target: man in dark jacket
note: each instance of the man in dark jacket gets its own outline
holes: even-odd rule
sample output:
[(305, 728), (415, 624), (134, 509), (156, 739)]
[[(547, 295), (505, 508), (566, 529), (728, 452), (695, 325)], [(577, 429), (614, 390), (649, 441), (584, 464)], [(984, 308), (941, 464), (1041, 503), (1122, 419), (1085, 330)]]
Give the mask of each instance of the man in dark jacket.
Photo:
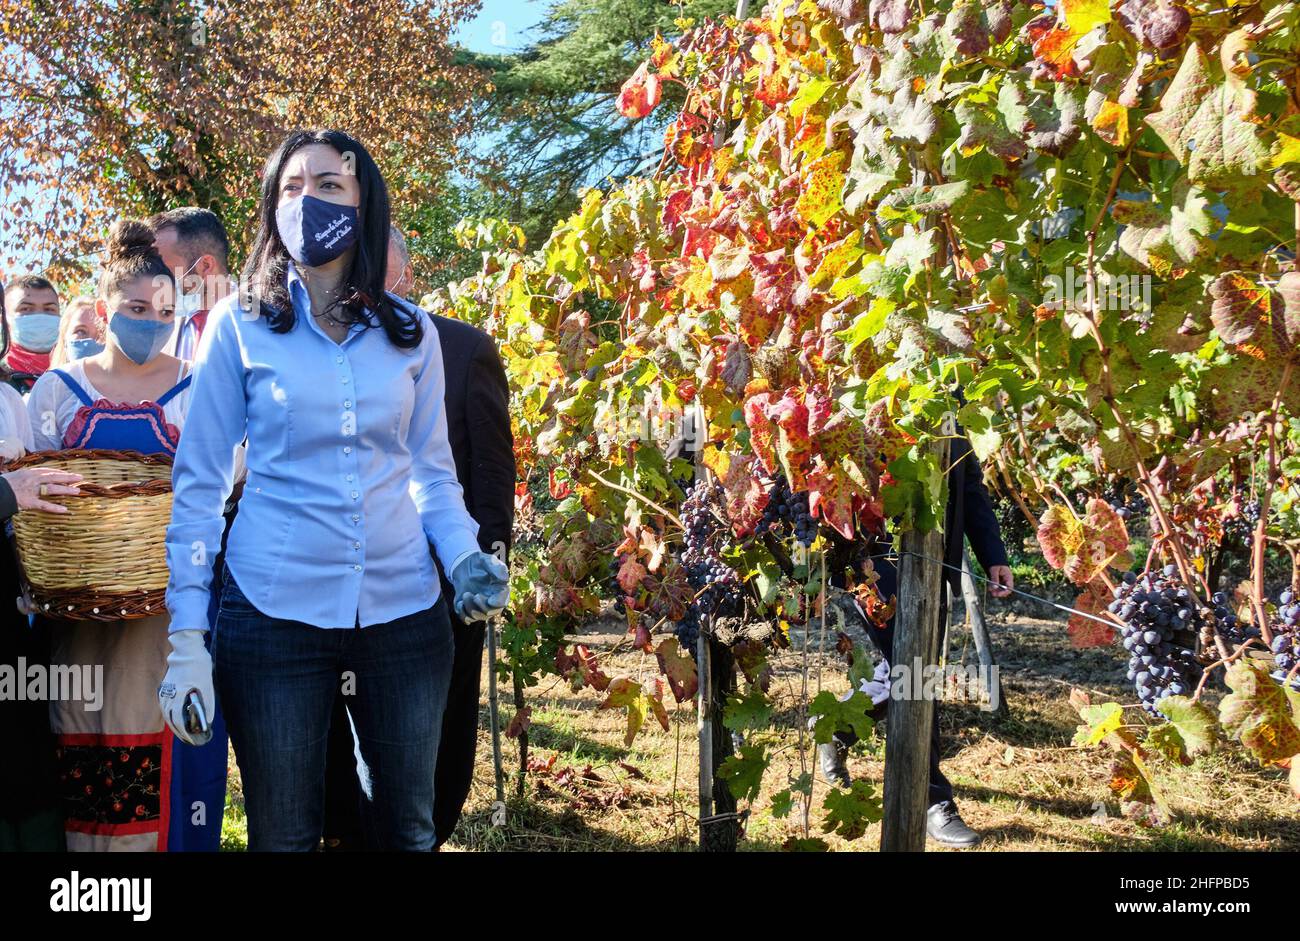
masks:
[[(516, 478), (506, 376), (493, 339), (483, 331), (460, 321), (433, 315), (441, 346), (445, 376), (445, 405), (449, 441), (468, 512), (479, 524), (478, 541), (481, 549), (506, 561), (511, 543)], [(486, 622), (465, 623), (448, 606), (455, 639), (455, 652), (436, 765), (433, 816), (439, 846), (453, 833), (472, 782), (479, 722), (479, 695)], [(325, 835), (327, 849), (355, 849), (360, 842), (359, 789), (351, 728), (341, 694), (337, 699), (331, 727), (326, 776)], [(394, 228), (389, 241), (388, 280), (390, 292), (402, 297), (414, 286), (410, 261), (402, 234)], [(455, 593), (439, 564), (443, 596), (449, 600)]]
[[(960, 591), (963, 538), (969, 540), (973, 553), (989, 577), (991, 595), (1001, 598), (1009, 595), (1014, 581), (980, 466), (966, 436), (960, 433), (952, 439), (945, 526), (944, 574), (956, 593)], [(930, 742), (929, 805), (926, 833), (933, 839), (946, 845), (966, 847), (978, 844), (980, 837), (963, 822), (954, 803), (952, 786), (940, 769), (939, 707), (936, 702)], [(838, 733), (830, 743), (818, 747), (823, 774), (832, 783), (846, 788), (851, 782), (846, 765), (847, 750), (855, 739), (850, 733)], [(886, 600), (897, 594), (897, 568), (887, 559), (874, 559), (879, 594)], [(887, 661), (892, 664), (893, 618), (882, 629), (867, 619), (867, 631)], [(940, 624), (947, 620), (946, 599), (940, 606)]]

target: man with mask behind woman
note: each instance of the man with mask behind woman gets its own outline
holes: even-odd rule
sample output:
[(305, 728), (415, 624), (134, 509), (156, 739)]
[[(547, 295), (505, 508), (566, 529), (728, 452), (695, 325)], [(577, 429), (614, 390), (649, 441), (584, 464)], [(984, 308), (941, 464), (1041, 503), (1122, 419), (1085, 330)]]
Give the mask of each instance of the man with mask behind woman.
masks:
[(49, 368), (51, 351), (57, 342), (60, 324), (60, 302), (58, 292), (47, 279), (36, 275), (24, 275), (16, 278), (7, 285), (8, 297), (7, 313), (11, 344), (4, 362), (11, 376), (10, 381), (21, 392), (29, 391), (38, 377)]
[[(64, 788), (67, 840), (69, 850), (118, 850), (217, 849), (224, 802), (226, 744), (218, 734), (203, 748), (208, 760), (201, 774), (193, 761), (179, 762), (177, 751), (183, 747), (166, 728), (157, 709), (156, 688), (166, 669), (168, 618), (167, 614), (115, 622), (50, 620), (52, 661), (57, 666), (103, 665), (102, 708), (89, 711), (82, 702), (51, 702), (51, 723), (59, 742), (57, 759)], [(28, 396), (28, 410), (37, 449), (99, 448), (174, 455), (188, 407), (190, 379), (188, 364), (162, 352), (173, 331), (173, 276), (154, 248), (154, 232), (141, 221), (121, 221), (111, 231), (97, 293), (96, 310), (106, 322), (106, 349), (44, 374)]]
[(174, 337), (166, 351), (180, 359), (192, 360), (210, 310), (231, 291), (231, 281), (228, 266), (229, 240), (225, 228), (215, 213), (199, 207), (187, 206), (156, 214), (148, 221), (155, 233), (155, 247), (177, 280), (176, 325)]

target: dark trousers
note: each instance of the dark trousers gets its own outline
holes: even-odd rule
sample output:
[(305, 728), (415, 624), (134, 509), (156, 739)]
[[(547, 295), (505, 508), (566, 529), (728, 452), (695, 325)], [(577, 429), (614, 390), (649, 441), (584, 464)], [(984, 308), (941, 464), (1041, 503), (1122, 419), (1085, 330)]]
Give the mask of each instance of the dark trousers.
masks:
[[(448, 607), (454, 640), (454, 654), (435, 772), (433, 816), (438, 846), (444, 843), (454, 832), (472, 783), (479, 727), (479, 704), (482, 662), (486, 628), (483, 622), (468, 624), (461, 621)], [(360, 796), (354, 751), (355, 745), (343, 697), (336, 698), (331, 723), (326, 766), (325, 821), (324, 834), (328, 848), (342, 850), (357, 849), (361, 836), (359, 812)], [(451, 598), (453, 588), (443, 581), (444, 598)]]
[[(941, 745), (940, 740), (939, 704), (936, 700), (930, 738), (929, 769), (929, 805), (953, 800), (953, 787), (940, 768)], [(868, 635), (893, 667), (893, 618), (881, 629), (868, 619), (867, 626)], [(878, 588), (885, 599), (897, 594), (897, 569), (889, 559), (873, 559), (876, 569), (879, 574)], [(856, 736), (849, 732), (836, 733), (836, 738), (849, 746), (856, 740)], [(947, 618), (946, 592), (940, 606), (939, 622), (941, 629)]]
[(307, 851), (318, 847), (323, 827), (328, 728), (343, 674), (351, 678), (347, 707), (350, 729), (355, 729), (361, 769), (365, 775), (358, 808), (367, 847), (388, 850), (430, 850), (435, 844), (432, 815), (435, 762), (450, 670), (452, 639), (445, 603), (440, 598), (430, 609), (361, 629), (326, 629), (268, 616), (256, 609), (227, 573), (212, 650), (216, 691), (225, 713), (244, 785), (250, 850)]

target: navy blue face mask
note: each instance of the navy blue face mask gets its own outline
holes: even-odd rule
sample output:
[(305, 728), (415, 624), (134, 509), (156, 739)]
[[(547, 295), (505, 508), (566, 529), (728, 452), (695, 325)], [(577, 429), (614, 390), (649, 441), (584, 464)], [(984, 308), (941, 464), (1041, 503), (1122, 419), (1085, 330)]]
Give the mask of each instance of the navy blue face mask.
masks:
[(275, 212), (280, 237), (292, 259), (299, 264), (308, 267), (317, 267), (333, 261), (354, 245), (357, 239), (358, 215), (356, 207), (336, 204), (308, 195), (302, 195), (280, 205)]

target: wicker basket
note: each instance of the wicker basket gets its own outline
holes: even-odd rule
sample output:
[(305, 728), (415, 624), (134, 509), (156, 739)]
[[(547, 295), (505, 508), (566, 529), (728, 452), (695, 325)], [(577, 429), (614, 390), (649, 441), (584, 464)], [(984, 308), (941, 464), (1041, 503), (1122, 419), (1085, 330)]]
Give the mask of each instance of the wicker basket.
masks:
[(164, 613), (168, 576), (164, 539), (172, 508), (171, 456), (101, 449), (71, 449), (34, 452), (5, 465), (4, 471), (40, 466), (81, 474), (80, 495), (47, 497), (48, 502), (68, 506), (66, 515), (24, 510), (12, 518), (23, 582), (37, 611), (53, 618), (103, 620), (133, 619)]

